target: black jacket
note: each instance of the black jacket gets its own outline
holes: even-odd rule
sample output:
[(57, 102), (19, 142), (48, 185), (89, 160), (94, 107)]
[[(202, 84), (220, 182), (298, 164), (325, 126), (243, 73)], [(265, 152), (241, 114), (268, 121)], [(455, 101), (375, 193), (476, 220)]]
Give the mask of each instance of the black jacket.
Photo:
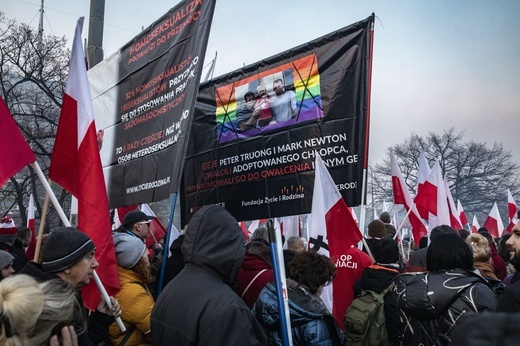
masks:
[[(392, 284), (396, 276), (400, 273), (398, 268), (377, 264), (376, 265), (372, 265), (364, 269), (360, 280), (358, 280), (354, 286), (354, 293), (356, 297), (360, 295), (363, 290), (370, 290), (379, 294), (381, 293)], [(384, 306), (386, 326), (390, 343), (396, 345), (398, 344), (399, 328), (396, 318), (397, 314), (397, 296), (394, 290), (390, 290), (384, 297)]]
[(497, 295), (482, 277), (470, 271), (459, 269), (451, 269), (453, 270), (424, 273), (412, 273), (398, 275), (395, 279), (399, 315), (397, 319), (400, 327), (400, 342), (404, 345), (448, 345), (450, 341), (450, 336), (458, 320), (463, 316), (472, 312), (478, 313), (486, 311), (494, 311), (497, 304)]
[(265, 343), (265, 334), (247, 306), (233, 290), (245, 252), (244, 237), (236, 220), (223, 208), (216, 206), (206, 206), (195, 213), (190, 222), (181, 248), (185, 264), (184, 269), (169, 283), (158, 297), (151, 316), (152, 345), (260, 345)]

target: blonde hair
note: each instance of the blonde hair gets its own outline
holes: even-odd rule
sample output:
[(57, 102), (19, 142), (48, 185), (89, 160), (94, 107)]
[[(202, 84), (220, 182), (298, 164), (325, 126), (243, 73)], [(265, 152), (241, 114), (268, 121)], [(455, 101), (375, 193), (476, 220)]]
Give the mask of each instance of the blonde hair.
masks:
[(0, 344), (8, 346), (18, 346), (29, 345), (27, 338), (29, 333), (36, 323), (43, 309), (44, 301), (44, 296), (43, 292), (38, 286), (37, 282), (32, 278), (26, 275), (15, 275), (5, 279), (0, 282)]
[(0, 344), (8, 346), (29, 346), (47, 345), (52, 334), (59, 334), (63, 326), (70, 325), (77, 319), (80, 307), (75, 295), (75, 289), (69, 284), (60, 279), (56, 279), (41, 283), (38, 283), (28, 275), (18, 274), (5, 279), (0, 282)]
[(477, 233), (472, 233), (467, 237), (466, 242), (472, 246), (473, 250), (473, 258), (474, 262), (488, 263), (491, 257), (491, 252), (489, 246), (488, 240), (483, 236)]

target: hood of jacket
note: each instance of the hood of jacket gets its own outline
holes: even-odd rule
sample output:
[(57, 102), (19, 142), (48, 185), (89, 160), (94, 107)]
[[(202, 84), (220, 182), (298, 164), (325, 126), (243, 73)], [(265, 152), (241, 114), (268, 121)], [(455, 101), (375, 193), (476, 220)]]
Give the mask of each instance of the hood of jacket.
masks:
[(213, 205), (203, 207), (194, 214), (191, 219), (184, 237), (181, 248), (184, 261), (187, 264), (191, 264), (203, 268), (208, 272), (219, 277), (226, 283), (233, 287), (236, 285), (238, 273), (245, 254), (245, 241), (244, 236), (238, 223), (232, 215), (222, 207)]
[(461, 269), (451, 269), (453, 270), (423, 273), (409, 273), (398, 275), (395, 279), (396, 291), (398, 295), (398, 306), (414, 318), (421, 320), (427, 320), (439, 317), (455, 302), (463, 291), (478, 282), (487, 284), (485, 280), (475, 273)]

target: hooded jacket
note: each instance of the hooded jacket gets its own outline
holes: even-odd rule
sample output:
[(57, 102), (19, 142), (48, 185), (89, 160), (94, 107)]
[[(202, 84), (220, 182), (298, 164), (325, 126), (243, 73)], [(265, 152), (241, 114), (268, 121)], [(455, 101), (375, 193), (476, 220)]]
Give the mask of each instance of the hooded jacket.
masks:
[(461, 269), (453, 269), (446, 271), (440, 271), (425, 273), (414, 273), (398, 275), (395, 280), (399, 316), (397, 320), (400, 326), (400, 342), (404, 345), (447, 345), (451, 342), (450, 336), (454, 326), (461, 317), (469, 313), (479, 313), (485, 311), (494, 311), (497, 304), (497, 296), (484, 279), (475, 273)]
[[(289, 302), (289, 308), (293, 345), (318, 345), (322, 346), (343, 345), (345, 340), (344, 334), (340, 331), (334, 318), (327, 309), (322, 301), (318, 296), (311, 294), (306, 287), (291, 279), (287, 279)], [(280, 318), (275, 287), (269, 283), (261, 292), (254, 307), (253, 312), (264, 328), (268, 337), (269, 345), (282, 345), (280, 330)]]
[(203, 207), (195, 213), (190, 222), (182, 244), (182, 251), (185, 267), (165, 288), (157, 300), (151, 316), (152, 345), (260, 345), (265, 343), (265, 336), (259, 324), (254, 318), (247, 306), (233, 290), (245, 251), (244, 237), (238, 223), (225, 209), (215, 205)]

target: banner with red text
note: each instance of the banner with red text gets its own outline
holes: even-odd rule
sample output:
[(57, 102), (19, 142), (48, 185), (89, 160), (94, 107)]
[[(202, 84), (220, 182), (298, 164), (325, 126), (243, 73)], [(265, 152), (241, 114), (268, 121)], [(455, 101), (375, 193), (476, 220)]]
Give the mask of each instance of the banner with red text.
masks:
[(367, 115), (371, 32), (373, 16), (312, 41), (205, 83), (200, 86), (185, 164), (181, 195), (182, 225), (186, 224), (196, 210), (207, 204), (221, 204), (239, 220), (250, 220), (307, 213), (311, 210), (315, 157), (317, 153), (321, 156), (343, 197), (349, 206), (359, 205), (361, 200), (363, 168), (366, 160), (369, 121)]
[(166, 199), (172, 192), (178, 192), (194, 108), (216, 0), (182, 1), (114, 54), (88, 71), (102, 163), (111, 208)]

